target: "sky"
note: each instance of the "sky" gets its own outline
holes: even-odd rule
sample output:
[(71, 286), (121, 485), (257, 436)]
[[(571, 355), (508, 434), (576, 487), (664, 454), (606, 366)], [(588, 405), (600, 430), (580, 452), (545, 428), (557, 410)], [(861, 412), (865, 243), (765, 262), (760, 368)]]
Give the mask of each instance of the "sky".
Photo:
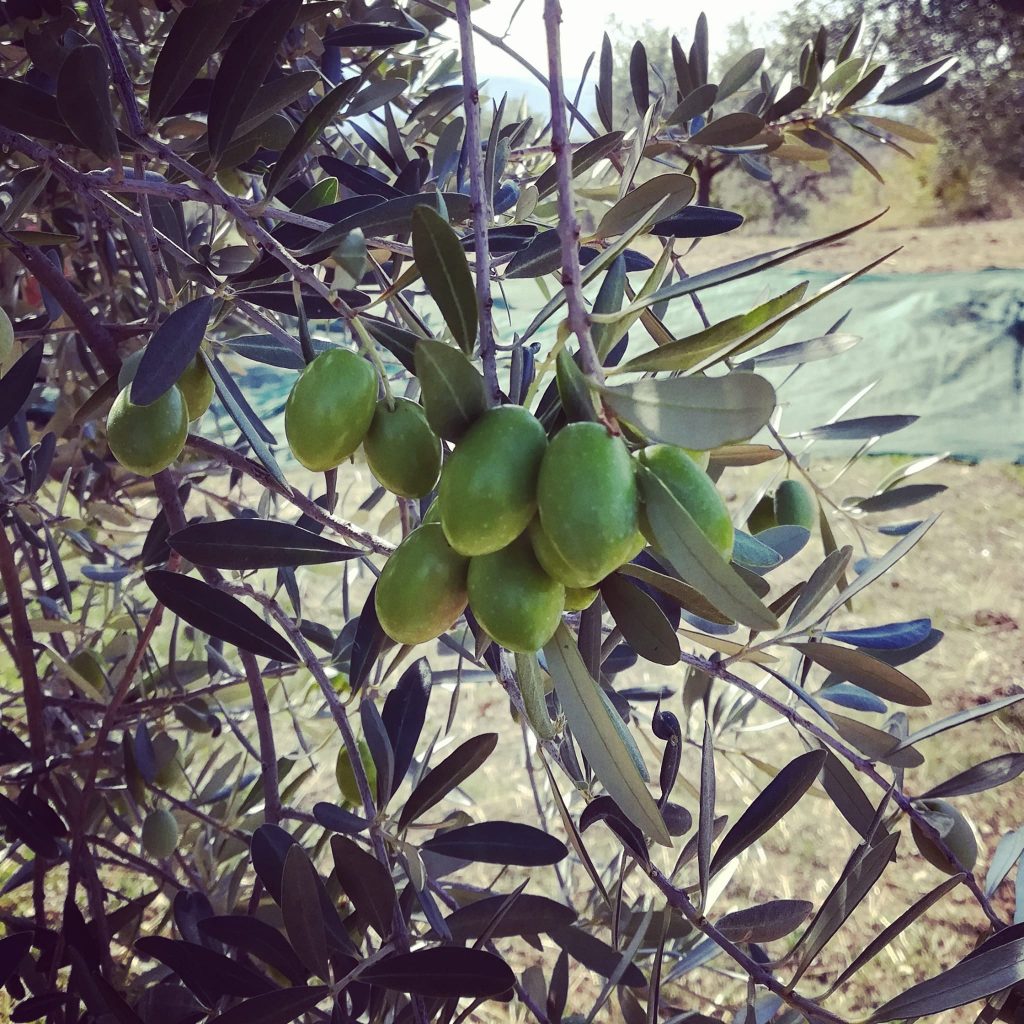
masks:
[[(705, 4), (689, 0), (601, 0), (562, 0), (563, 20), (561, 33), (564, 71), (567, 80), (577, 80), (589, 53), (599, 50), (603, 34), (615, 16), (624, 24), (637, 27), (648, 21), (657, 26), (669, 27), (688, 47), (699, 12), (705, 8), (709, 21), (709, 39), (713, 55), (717, 41), (722, 44), (732, 23), (746, 17), (756, 43), (761, 34), (758, 30), (773, 14), (792, 5), (786, 0), (718, 0)], [(542, 17), (543, 0), (524, 0), (505, 41), (544, 72), (547, 59)], [(478, 37), (476, 55), (481, 77), (521, 78), (526, 72), (510, 57)], [(474, 11), (474, 22), (498, 35), (503, 35), (516, 8), (516, 0), (494, 0), (490, 4)]]

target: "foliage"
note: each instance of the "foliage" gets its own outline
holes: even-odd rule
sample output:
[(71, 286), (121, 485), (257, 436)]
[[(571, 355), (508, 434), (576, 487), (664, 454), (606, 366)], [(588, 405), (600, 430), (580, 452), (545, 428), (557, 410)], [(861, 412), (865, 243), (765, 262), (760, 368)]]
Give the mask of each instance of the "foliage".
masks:
[[(923, 794), (913, 783), (923, 741), (1013, 705), (1013, 695), (932, 722), (907, 715), (930, 697), (902, 668), (942, 640), (927, 618), (850, 629), (850, 605), (908, 554), (935, 522), (888, 520), (936, 493), (908, 479), (934, 461), (908, 465), (867, 496), (836, 497), (806, 470), (808, 451), (838, 438), (870, 446), (914, 417), (852, 415), (855, 398), (826, 425), (786, 435), (766, 368), (828, 357), (856, 342), (840, 330), (765, 351), (776, 332), (862, 270), (809, 295), (804, 284), (685, 337), (674, 337), (667, 314), (712, 287), (768, 270), (856, 228), (687, 277), (677, 243), (736, 229), (742, 217), (692, 201), (708, 161), (734, 159), (758, 179), (775, 159), (819, 164), (832, 153), (867, 162), (842, 131), (890, 144), (916, 130), (866, 105), (886, 71), (848, 37), (833, 54), (820, 34), (789, 77), (765, 73), (755, 52), (709, 84), (705, 20), (665, 74), (635, 48), (630, 61), (632, 113), (615, 97), (610, 42), (599, 57), (598, 126), (572, 111), (592, 140), (572, 145), (558, 61), (557, 2), (546, 3), (552, 118), (548, 129), (508, 119), (500, 102), (483, 132), (468, 0), (400, 8), (286, 0), (104, 5), (28, 0), (4, 5), (0, 119), (5, 197), (0, 240), (14, 338), (0, 383), (4, 453), (0, 639), (6, 651), (0, 743), (3, 894), (0, 976), (16, 1021), (454, 1021), (512, 999), (539, 1021), (594, 1019), (613, 996), (626, 1020), (687, 1019), (685, 976), (728, 958), (750, 981), (729, 995), (743, 1020), (838, 1020), (803, 978), (899, 851), (951, 875), (898, 916), (832, 984), (840, 987), (951, 889), (966, 887), (991, 931), (973, 955), (887, 1001), (869, 1021), (922, 1016), (978, 999), (999, 1008), (1024, 976), (1024, 942), (991, 903), (1024, 847), (1011, 832), (980, 882), (973, 831), (957, 799), (1016, 779), (1022, 754), (985, 760)], [(723, 914), (716, 905), (751, 849), (797, 806), (827, 795), (859, 836), (824, 902), (773, 898)], [(715, 755), (759, 714), (793, 727), (795, 757), (771, 741), (751, 759), (766, 776), (755, 799), (722, 815)], [(525, 757), (500, 769), (507, 786), (531, 786), (537, 819), (524, 823), (502, 791), (497, 814), (483, 811), (474, 779), (519, 734)], [(732, 467), (779, 464), (729, 525), (714, 486)], [(878, 102), (909, 102), (941, 85), (952, 64), (942, 57), (884, 87)], [(500, 734), (480, 724), (473, 680), (511, 702)], [(792, 586), (773, 574), (812, 542), (823, 557)], [(531, 298), (503, 330), (492, 287)], [(576, 193), (602, 206), (593, 230), (579, 234)], [(658, 686), (629, 685), (638, 660), (660, 666)], [(368, 440), (379, 487), (349, 458)], [(523, 422), (529, 444), (509, 444), (495, 420)], [(699, 780), (680, 773), (684, 746), (700, 748)], [(178, 417), (154, 450), (152, 409)], [(869, 555), (855, 562), (841, 531), (859, 533)], [(604, 979), (595, 996), (576, 983), (584, 968)], [(653, 236), (664, 246), (656, 264), (637, 248)], [(459, 53), (445, 43), (446, 22), (458, 22)], [(435, 692), (456, 680), (446, 716)], [(281, 446), (282, 380), (291, 385)]]

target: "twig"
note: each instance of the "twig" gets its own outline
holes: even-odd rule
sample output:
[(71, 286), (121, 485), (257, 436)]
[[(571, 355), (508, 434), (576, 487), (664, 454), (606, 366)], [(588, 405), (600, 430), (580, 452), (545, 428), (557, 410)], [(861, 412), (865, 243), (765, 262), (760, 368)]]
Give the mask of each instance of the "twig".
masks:
[(6, 235), (9, 244), (18, 259), (51, 293), (75, 325), (91, 350), (109, 375), (115, 375), (120, 367), (116, 344), (111, 334), (100, 322), (65, 277), (61, 269), (52, 263), (39, 249), (28, 246)]
[(338, 519), (295, 488), (282, 486), (263, 466), (232, 449), (197, 435), (189, 434), (186, 442), (189, 447), (206, 455), (216, 462), (236, 470), (248, 476), (264, 487), (280, 495), (311, 518), (349, 540), (355, 541), (367, 549), (367, 553), (391, 554), (395, 546), (371, 533)]
[(12, 627), (12, 635), (18, 669), (21, 676), (30, 749), (34, 759), (41, 762), (46, 755), (46, 742), (43, 694), (35, 660), (33, 633), (28, 619), (21, 582), (15, 561), (14, 552), (8, 536), (6, 524), (0, 524), (0, 572), (7, 598)]
[(666, 897), (670, 905), (680, 911), (686, 919), (730, 956), (756, 984), (763, 986), (780, 997), (789, 1005), (800, 1011), (808, 1020), (824, 1022), (828, 1024), (843, 1024), (845, 1019), (791, 990), (771, 973), (767, 968), (756, 962), (725, 936), (700, 913), (683, 890), (674, 886), (656, 866), (650, 864), (644, 867), (652, 881)]
[[(738, 687), (784, 717), (793, 725), (811, 734), (846, 760), (858, 771), (865, 775), (887, 792), (891, 785), (876, 769), (873, 762), (864, 758), (820, 727), (803, 717), (793, 708), (731, 672), (720, 662), (683, 652), (682, 657), (683, 662)], [(965, 875), (965, 882), (993, 927), (999, 931), (1006, 925), (995, 912), (972, 872), (962, 864), (937, 831), (913, 805), (909, 797), (898, 790), (893, 790), (893, 800), (929, 837), (949, 861), (954, 870)]]
[(561, 245), (562, 265), (562, 282), (566, 295), (568, 326), (578, 339), (583, 372), (598, 384), (604, 381), (603, 370), (592, 338), (589, 319), (583, 299), (579, 255), (580, 228), (576, 217), (572, 176), (572, 158), (566, 114), (560, 47), (561, 6), (558, 0), (544, 0), (544, 20), (547, 40), (551, 113), (551, 150), (555, 159), (557, 190), (558, 233)]
[(492, 404), (498, 404), (500, 397), (493, 330), (488, 227), (492, 219), (490, 186), (486, 181), (480, 123), (480, 100), (475, 61), (470, 0), (456, 0), (457, 17), (459, 28), (462, 71), (463, 103), (466, 116), (466, 141), (470, 179), (476, 270), (476, 288), (478, 304), (480, 350), (487, 387)]

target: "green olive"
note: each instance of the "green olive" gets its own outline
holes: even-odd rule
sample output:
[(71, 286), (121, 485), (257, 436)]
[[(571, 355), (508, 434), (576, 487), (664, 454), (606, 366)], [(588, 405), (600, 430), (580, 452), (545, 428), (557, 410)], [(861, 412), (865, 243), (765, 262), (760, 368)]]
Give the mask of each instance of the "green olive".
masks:
[(565, 593), (565, 597), (564, 610), (568, 612), (579, 612), (584, 610), (592, 605), (598, 594), (598, 589), (592, 588), (566, 588)]
[(528, 533), (535, 556), (547, 574), (570, 589), (584, 589), (595, 583), (587, 575), (579, 572), (564, 559), (545, 532), (537, 515), (529, 524)]
[[(653, 472), (667, 487), (724, 559), (731, 558), (734, 539), (734, 530), (726, 505), (710, 477), (697, 464), (684, 449), (664, 444), (649, 446), (638, 454), (639, 461)], [(653, 534), (645, 512), (640, 510), (640, 523), (643, 533), (654, 543)]]
[(780, 482), (775, 494), (774, 503), (775, 519), (779, 525), (796, 525), (813, 531), (818, 519), (818, 512), (815, 500), (808, 488), (800, 481), (789, 479)]
[(564, 427), (551, 442), (544, 457), (538, 482), (538, 511), (543, 532), (561, 558), (571, 569), (576, 578), (565, 582), (574, 587), (591, 586), (633, 556), (637, 548), (638, 522), (638, 496), (634, 464), (623, 442), (597, 423), (577, 422)]
[(187, 404), (189, 420), (194, 421), (200, 418), (210, 406), (215, 392), (214, 382), (201, 357), (197, 355), (178, 379), (177, 383), (182, 392)]
[(467, 601), (466, 580), (469, 560), (454, 551), (447, 541), (440, 525), (428, 524), (419, 527), (407, 536), (388, 560), (377, 583), (375, 605), (379, 622), (386, 634), (398, 643), (409, 645), (423, 643), (435, 638), (453, 625), (465, 609)]
[(170, 856), (177, 848), (179, 837), (179, 830), (177, 822), (173, 814), (165, 809), (157, 809), (148, 814), (143, 823), (141, 838), (143, 848), (152, 856), (159, 859), (163, 859)]
[(363, 441), (367, 464), (378, 481), (391, 492), (407, 498), (419, 498), (429, 493), (437, 482), (441, 466), (441, 441), (428, 424), (423, 408), (419, 404), (403, 398), (395, 399), (392, 409), (385, 400), (378, 401), (369, 430)]
[[(363, 804), (362, 797), (355, 776), (347, 747), (342, 746), (336, 761), (335, 772), (337, 783), (344, 798), (348, 803), (361, 808)], [(375, 792), (376, 782), (376, 768), (368, 745), (364, 738), (359, 738), (357, 742), (361, 762), (372, 792)]]
[(752, 536), (778, 525), (775, 512), (775, 507), (773, 495), (765, 493), (757, 503), (747, 519), (747, 530)]
[(545, 432), (539, 421), (527, 410), (519, 406), (505, 406), (489, 411), (479, 418), (459, 443), (442, 471), (438, 499), (444, 532), (453, 548), (466, 556), (482, 555), (502, 549), (523, 532), (534, 515), (538, 472), (547, 444)]
[[(951, 849), (966, 870), (971, 871), (975, 866), (978, 855), (978, 847), (977, 840), (969, 822), (949, 801), (938, 799), (930, 799), (917, 802), (924, 808), (947, 817), (952, 823), (947, 832), (940, 833), (945, 845)], [(912, 834), (919, 851), (926, 860), (945, 874), (954, 874), (955, 870), (941, 850), (937, 847), (929, 834), (919, 827), (916, 821), (911, 821)]]
[(172, 464), (183, 449), (188, 434), (188, 413), (184, 398), (177, 384), (173, 386), (154, 402), (144, 406), (134, 405), (130, 400), (128, 387), (121, 390), (113, 404), (107, 418), (107, 439), (111, 450), (118, 462), (127, 469), (140, 475), (154, 475)]
[(371, 364), (347, 349), (335, 349), (320, 354), (303, 370), (288, 396), (285, 411), (285, 431), (290, 448), (297, 461), (309, 470), (321, 472), (337, 467), (359, 447), (368, 431), (375, 411), (377, 394), (377, 375)]
[(468, 591), (470, 607), (482, 627), (501, 646), (515, 652), (531, 652), (539, 650), (553, 635), (560, 621), (565, 602), (565, 587), (546, 574), (534, 556), (529, 539), (522, 535), (502, 550), (471, 558), (468, 573)]

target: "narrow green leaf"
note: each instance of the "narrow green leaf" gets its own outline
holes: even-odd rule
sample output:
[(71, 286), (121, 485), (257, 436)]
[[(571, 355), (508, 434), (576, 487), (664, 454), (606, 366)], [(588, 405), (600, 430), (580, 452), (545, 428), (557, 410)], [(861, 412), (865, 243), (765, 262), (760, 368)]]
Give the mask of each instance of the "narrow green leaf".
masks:
[(414, 350), (414, 362), (416, 375), (420, 382), (425, 413), (430, 426), (440, 436), (448, 440), (458, 440), (487, 408), (487, 395), (483, 378), (463, 353), (449, 345), (432, 339), (419, 339)]
[(660, 812), (610, 718), (597, 684), (586, 669), (575, 640), (564, 624), (560, 624), (553, 639), (545, 646), (545, 654), (559, 700), (576, 740), (598, 778), (626, 816), (661, 845), (671, 846), (671, 839)]
[(181, 10), (170, 29), (155, 64), (149, 90), (149, 118), (155, 122), (162, 118), (202, 70), (221, 42), (242, 4), (242, 0), (203, 0)]
[(1024, 699), (1024, 693), (1016, 694), (986, 703), (954, 714), (941, 719), (911, 734), (901, 742), (897, 749), (901, 750), (915, 745), (924, 740), (967, 723), (987, 716), (1011, 706)]
[[(632, 304), (641, 309), (666, 301), (739, 279), (786, 262), (805, 253), (840, 240), (866, 227), (885, 214), (883, 212), (852, 226), (811, 241), (771, 251), (680, 280), (644, 298), (641, 302)], [(628, 308), (632, 312), (633, 306)]]
[[(589, 142), (573, 152), (572, 159), (572, 177), (576, 178), (620, 146), (625, 133), (618, 131), (614, 131)], [(556, 166), (553, 164), (539, 177), (535, 183), (541, 198), (553, 191), (556, 186), (557, 174)]]
[(627, 645), (641, 657), (656, 664), (667, 665), (677, 665), (680, 658), (680, 646), (674, 630), (659, 605), (647, 594), (618, 574), (614, 573), (601, 582), (601, 594), (612, 617), (622, 634)]
[(209, 151), (215, 163), (223, 156), (234, 137), (251, 99), (271, 68), (278, 47), (297, 16), (302, 0), (277, 0), (251, 16), (235, 36), (225, 53), (214, 81), (207, 121)]
[(772, 630), (778, 627), (777, 619), (756, 596), (707, 539), (687, 511), (658, 477), (644, 467), (639, 467), (639, 482), (647, 516), (659, 547), (673, 568), (720, 611), (737, 622), (759, 631)]
[(879, 1007), (869, 1019), (872, 1024), (931, 1015), (981, 999), (1011, 987), (1024, 980), (1024, 937), (967, 958), (936, 977), (917, 985)]
[(267, 180), (266, 189), (266, 199), (272, 198), (285, 183), (291, 171), (309, 147), (331, 122), (342, 105), (351, 96), (358, 84), (359, 79), (348, 79), (329, 91), (308, 113), (276, 162)]
[(465, 253), (454, 230), (436, 211), (426, 206), (416, 207), (412, 214), (412, 240), (415, 260), (429, 292), (439, 308), (459, 347), (468, 355), (472, 353), (476, 340), (478, 307), (473, 280)]
[(831, 985), (829, 991), (834, 992), (892, 942), (915, 921), (953, 889), (962, 884), (966, 876), (961, 873), (948, 878), (918, 900), (872, 940)]
[(917, 707), (930, 705), (932, 699), (918, 684), (896, 668), (857, 649), (822, 643), (800, 642), (789, 644), (805, 657), (847, 681), (859, 686), (885, 700), (904, 705)]
[(743, 111), (736, 111), (715, 119), (688, 140), (691, 145), (722, 146), (735, 146), (752, 139), (764, 129), (764, 122), (759, 116)]
[(767, 323), (803, 298), (809, 282), (802, 282), (780, 295), (768, 300), (746, 313), (731, 317), (694, 334), (671, 343), (639, 354), (617, 368), (617, 372), (685, 371)]
[(766, 51), (761, 48), (757, 48), (740, 57), (723, 75), (718, 88), (718, 100), (724, 99), (734, 94), (745, 85), (760, 69), (764, 61)]
[(706, 450), (732, 442), (748, 439), (767, 423), (776, 406), (775, 390), (765, 378), (755, 374), (733, 372), (719, 377), (684, 377), (656, 380), (647, 379), (628, 384), (601, 388), (601, 393), (607, 405), (618, 415), (653, 440), (693, 449)]
[(81, 144), (108, 163), (114, 163), (119, 153), (116, 124), (110, 100), (111, 90), (109, 71), (105, 56), (99, 46), (88, 44), (70, 49), (58, 73), (56, 97), (61, 116)]
[(289, 850), (286, 856), (281, 881), (281, 909), (285, 928), (290, 944), (307, 968), (322, 980), (330, 979), (326, 935), (315, 869), (301, 846), (296, 843)]
[[(642, 183), (617, 201), (602, 217), (595, 234), (597, 238), (611, 237), (629, 229), (638, 217), (657, 208), (661, 218), (667, 217), (679, 211), (689, 203), (696, 191), (696, 183), (690, 175), (676, 172), (659, 175)], [(669, 197), (672, 202), (659, 206)]]

